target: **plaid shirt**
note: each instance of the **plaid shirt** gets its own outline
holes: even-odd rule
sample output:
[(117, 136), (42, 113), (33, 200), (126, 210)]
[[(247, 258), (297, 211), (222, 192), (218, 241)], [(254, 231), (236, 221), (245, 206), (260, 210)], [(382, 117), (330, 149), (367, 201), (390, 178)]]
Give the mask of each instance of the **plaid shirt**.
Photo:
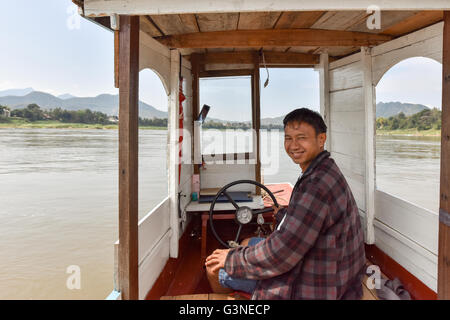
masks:
[(298, 180), (293, 190), (288, 207), (280, 210), (276, 217), (278, 223), (274, 232), (263, 241), (251, 247), (240, 247), (230, 250), (225, 261), (225, 271), (233, 277), (259, 280), (251, 299), (360, 299), (362, 295), (362, 277), (364, 273), (365, 255), (362, 230), (357, 206), (351, 191), (343, 175), (327, 151), (322, 151), (311, 163), (304, 174)]

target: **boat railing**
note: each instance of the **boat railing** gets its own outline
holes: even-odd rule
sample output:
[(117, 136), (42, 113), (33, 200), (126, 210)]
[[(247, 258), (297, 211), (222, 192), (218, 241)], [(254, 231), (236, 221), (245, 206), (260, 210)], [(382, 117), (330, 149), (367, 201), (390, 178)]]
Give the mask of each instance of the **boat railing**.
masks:
[(437, 290), (438, 237), (439, 217), (437, 213), (377, 189), (375, 192), (375, 215), (374, 219), (375, 245), (380, 249), (399, 263), (412, 274), (433, 290)]
[[(138, 238), (139, 284), (139, 299), (145, 299), (145, 296), (151, 288), (162, 270), (169, 257), (170, 237), (172, 233), (170, 227), (169, 202), (168, 196), (163, 200), (144, 217), (139, 221), (138, 228)], [(112, 300), (116, 300), (120, 299), (118, 268), (118, 263), (119, 241), (116, 241), (114, 245), (114, 289), (106, 299)]]

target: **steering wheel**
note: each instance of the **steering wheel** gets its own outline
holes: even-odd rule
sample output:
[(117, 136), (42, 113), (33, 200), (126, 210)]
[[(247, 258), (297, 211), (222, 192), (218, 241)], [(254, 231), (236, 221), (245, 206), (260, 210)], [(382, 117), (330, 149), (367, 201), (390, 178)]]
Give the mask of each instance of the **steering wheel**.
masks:
[[(267, 212), (273, 211), (273, 208), (253, 209), (247, 206), (240, 206), (235, 202), (227, 191), (229, 188), (238, 184), (252, 184), (264, 189), (271, 198), (275, 206), (279, 207), (276, 199), (272, 192), (266, 187), (260, 183), (256, 181), (250, 180), (237, 180), (226, 185), (218, 191), (211, 204), (209, 214), (209, 221), (212, 232), (215, 237), (221, 244), (227, 248), (231, 248), (229, 242), (224, 242), (219, 235), (218, 235), (214, 226), (214, 221), (213, 217), (214, 211), (214, 207), (218, 199), (223, 194), (228, 200), (235, 208), (235, 221), (238, 225), (238, 229), (233, 243), (237, 243), (243, 226), (248, 224), (252, 221), (254, 217)], [(258, 222), (259, 225), (263, 223)]]

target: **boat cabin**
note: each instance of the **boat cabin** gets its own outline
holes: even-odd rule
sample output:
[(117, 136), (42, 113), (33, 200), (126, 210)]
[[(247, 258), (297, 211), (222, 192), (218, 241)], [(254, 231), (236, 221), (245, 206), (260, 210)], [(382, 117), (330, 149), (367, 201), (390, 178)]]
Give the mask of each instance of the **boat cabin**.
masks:
[[(167, 296), (210, 293), (203, 266), (204, 259), (212, 250), (257, 231), (262, 232), (270, 221), (270, 208), (274, 199), (286, 206), (293, 185), (283, 182), (267, 185), (262, 181), (260, 113), (260, 67), (314, 68), (320, 75), (320, 111), (328, 127), (326, 148), (346, 177), (357, 203), (364, 232), (368, 262), (378, 266), (387, 277), (400, 279), (413, 299), (450, 299), (450, 5), (448, 1), (382, 1), (346, 0), (284, 1), (252, 0), (248, 1), (104, 0), (74, 0), (82, 16), (112, 31), (115, 39), (115, 83), (120, 95), (119, 128), (119, 239), (115, 246), (115, 287), (109, 299), (157, 299)], [(405, 59), (418, 56), (427, 57), (442, 63), (442, 119), (440, 205), (439, 215), (377, 189), (375, 170), (375, 87), (382, 77), (392, 66)], [(168, 197), (138, 222), (138, 93), (139, 71), (149, 67), (159, 75), (168, 95)], [(200, 80), (210, 77), (246, 77), (249, 82), (252, 111), (251, 131), (245, 135), (251, 142), (251, 148), (244, 152), (207, 153), (202, 146), (202, 125), (206, 111), (200, 103)], [(238, 212), (245, 218), (246, 212), (236, 209), (244, 206), (251, 209), (256, 222), (239, 229), (234, 220)], [(237, 202), (237, 197), (249, 195), (247, 202)], [(201, 197), (210, 196), (210, 202), (199, 201)], [(216, 191), (226, 186), (224, 194)], [(246, 183), (232, 184), (240, 179)]]

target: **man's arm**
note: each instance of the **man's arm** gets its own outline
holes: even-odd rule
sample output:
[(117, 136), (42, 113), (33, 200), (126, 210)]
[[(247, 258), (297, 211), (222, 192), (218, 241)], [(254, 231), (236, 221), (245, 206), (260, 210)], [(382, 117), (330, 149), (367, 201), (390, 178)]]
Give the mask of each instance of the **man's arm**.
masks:
[(225, 270), (229, 275), (237, 278), (258, 279), (263, 279), (275, 277), (288, 271), (294, 267), (304, 256), (315, 243), (319, 235), (320, 231), (329, 211), (328, 200), (327, 202), (328, 195), (324, 192), (320, 191), (316, 186), (311, 183), (306, 187), (307, 192), (300, 194), (296, 200), (287, 209), (284, 220), (268, 238), (251, 247), (240, 247), (229, 251), (224, 264)]

